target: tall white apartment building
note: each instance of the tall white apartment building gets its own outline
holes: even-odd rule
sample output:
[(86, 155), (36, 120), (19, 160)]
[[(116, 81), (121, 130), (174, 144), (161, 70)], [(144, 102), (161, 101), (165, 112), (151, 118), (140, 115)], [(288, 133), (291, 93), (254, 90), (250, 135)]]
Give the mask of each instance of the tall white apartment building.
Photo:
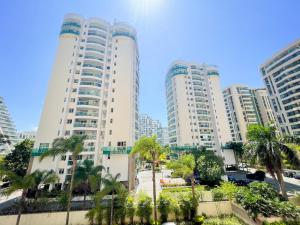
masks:
[(161, 130), (161, 137), (159, 141), (162, 146), (168, 146), (169, 144), (169, 138), (168, 127), (162, 127)]
[(70, 170), (71, 164), (69, 154), (58, 156), (53, 160), (50, 156), (39, 163), (39, 155), (50, 147), (53, 140), (58, 137), (69, 137), (73, 135), (84, 135), (88, 138), (84, 141), (85, 151), (80, 155), (79, 160), (89, 159), (94, 161), (95, 166), (101, 164), (106, 167), (107, 171), (112, 174), (121, 173), (120, 181), (124, 182), (131, 190), (134, 186), (135, 174), (135, 165), (134, 160), (128, 153), (138, 137), (138, 104), (139, 82), (139, 59), (136, 32), (134, 28), (124, 23), (117, 23), (111, 24), (99, 18), (85, 19), (75, 14), (69, 14), (65, 16), (60, 32), (58, 48), (38, 129), (35, 144), (34, 156), (31, 171), (38, 169), (56, 171), (60, 178), (60, 183), (64, 183), (66, 179), (70, 177)]
[[(0, 96), (0, 134), (7, 136), (10, 141), (12, 146), (16, 144), (18, 141), (18, 139), (15, 126), (12, 120), (7, 107), (4, 101), (3, 97)], [(5, 146), (0, 146), (0, 154), (5, 154), (9, 153), (10, 149), (11, 148), (7, 145)]]
[(287, 134), (294, 135), (300, 137), (300, 40), (298, 40), (291, 44), (277, 53), (270, 59), (261, 66), (261, 71), (263, 78), (265, 84), (267, 89), (271, 104), (275, 117), (277, 125), (279, 129), (282, 134)]
[(254, 97), (250, 88), (246, 86), (240, 85), (232, 85), (224, 90), (223, 92), (225, 103), (226, 108), (226, 112), (229, 122), (231, 136), (233, 141), (238, 142), (245, 142), (246, 138), (247, 128), (249, 124), (260, 124), (260, 118), (258, 114), (257, 108)]
[(171, 64), (166, 77), (166, 86), (167, 106), (168, 122), (169, 140), (170, 146), (205, 146), (208, 150), (212, 150), (218, 154), (221, 154), (221, 146), (231, 140), (228, 121), (226, 114), (224, 102), (221, 89), (218, 70), (215, 66), (208, 66), (208, 65), (182, 61), (176, 61)]
[(262, 88), (259, 88), (255, 89), (251, 89), (252, 96), (254, 97), (254, 98), (256, 109), (258, 112), (259, 117), (259, 121), (260, 123), (265, 125), (269, 123), (275, 122), (275, 118), (272, 110), (271, 105), (266, 89)]

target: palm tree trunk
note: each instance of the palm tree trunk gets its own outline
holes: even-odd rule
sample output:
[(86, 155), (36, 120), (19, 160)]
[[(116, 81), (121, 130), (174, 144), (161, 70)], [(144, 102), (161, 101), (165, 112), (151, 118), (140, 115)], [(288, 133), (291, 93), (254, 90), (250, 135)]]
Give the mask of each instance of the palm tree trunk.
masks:
[(66, 225), (70, 224), (69, 223), (69, 217), (71, 205), (71, 201), (72, 195), (73, 186), (74, 176), (77, 162), (77, 158), (76, 160), (75, 156), (72, 156), (72, 163), (73, 161), (72, 167), (72, 171), (70, 184), (68, 196), (67, 212), (66, 219)]
[(195, 198), (195, 179), (193, 174), (191, 180), (192, 192), (193, 198), (195, 201), (196, 196)]
[(110, 225), (114, 224), (113, 223), (113, 216), (114, 202), (114, 189), (112, 193), (111, 205), (110, 220)]
[(26, 192), (27, 191), (23, 190), (20, 202), (20, 205), (18, 210), (18, 214), (17, 218), (16, 225), (19, 225), (20, 223), (21, 216), (24, 202), (25, 202)]
[(285, 185), (281, 171), (277, 170), (275, 171), (276, 173), (277, 179), (279, 183), (280, 189), (283, 197), (287, 200), (288, 200), (288, 198), (286, 190)]
[(153, 189), (153, 195), (154, 211), (154, 219), (155, 225), (157, 225), (157, 213), (156, 198), (156, 185), (155, 170), (155, 159), (153, 159), (152, 164), (152, 173)]

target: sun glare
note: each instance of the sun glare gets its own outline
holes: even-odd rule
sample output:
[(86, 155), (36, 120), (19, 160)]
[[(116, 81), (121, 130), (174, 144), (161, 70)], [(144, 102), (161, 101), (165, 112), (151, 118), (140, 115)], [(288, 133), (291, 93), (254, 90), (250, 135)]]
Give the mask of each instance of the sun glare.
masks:
[(130, 4), (136, 15), (141, 16), (149, 16), (154, 14), (157, 13), (158, 10), (161, 9), (165, 0), (130, 0)]

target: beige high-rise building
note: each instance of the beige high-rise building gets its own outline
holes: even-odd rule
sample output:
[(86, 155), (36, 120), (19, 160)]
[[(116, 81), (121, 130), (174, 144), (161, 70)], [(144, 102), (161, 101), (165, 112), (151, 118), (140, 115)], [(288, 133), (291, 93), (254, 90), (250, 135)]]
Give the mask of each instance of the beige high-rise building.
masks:
[(298, 40), (288, 46), (277, 53), (271, 58), (261, 66), (261, 71), (263, 78), (265, 84), (267, 89), (268, 94), (274, 114), (276, 122), (280, 132), (284, 134), (294, 135), (300, 137), (300, 64), (300, 40)]
[(245, 142), (246, 138), (247, 128), (249, 124), (260, 124), (260, 119), (254, 97), (252, 93), (251, 89), (246, 86), (242, 85), (232, 85), (224, 90), (223, 92), (225, 103), (226, 109), (226, 113), (229, 121), (230, 131), (232, 137), (232, 141), (237, 142)]
[(258, 89), (251, 89), (252, 95), (253, 95), (256, 107), (257, 112), (258, 110), (259, 117), (259, 121), (260, 123), (265, 125), (269, 123), (275, 122), (275, 118), (273, 113), (268, 95), (266, 89), (260, 88), (256, 88)]
[(132, 189), (134, 184), (135, 172), (134, 162), (128, 154), (138, 136), (138, 104), (139, 82), (139, 62), (138, 49), (135, 29), (124, 23), (116, 23), (112, 25), (102, 19), (96, 18), (85, 19), (78, 15), (68, 14), (64, 19), (59, 37), (58, 47), (50, 81), (36, 137), (34, 155), (31, 171), (38, 169), (53, 170), (59, 175), (61, 185), (70, 175), (70, 168), (71, 164), (69, 154), (57, 156), (54, 160), (50, 157), (39, 162), (39, 155), (50, 147), (53, 140), (58, 137), (69, 137), (73, 135), (86, 135), (88, 139), (84, 140), (85, 151), (80, 154), (79, 161), (88, 159), (93, 161), (95, 165), (101, 164), (106, 167), (107, 171), (112, 174), (121, 173), (121, 180)]
[(176, 61), (171, 64), (166, 77), (166, 88), (167, 104), (168, 120), (169, 142), (170, 146), (204, 146), (209, 150), (211, 150), (221, 155), (221, 146), (227, 142), (231, 141), (228, 122), (225, 111), (225, 107), (221, 89), (218, 70), (215, 66), (208, 66), (208, 65), (182, 61)]

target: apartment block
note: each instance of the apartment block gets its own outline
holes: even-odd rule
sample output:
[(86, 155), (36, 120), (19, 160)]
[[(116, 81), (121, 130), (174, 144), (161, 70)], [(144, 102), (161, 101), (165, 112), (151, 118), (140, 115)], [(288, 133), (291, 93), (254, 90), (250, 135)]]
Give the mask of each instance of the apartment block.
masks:
[(99, 18), (86, 19), (77, 14), (67, 14), (64, 19), (59, 36), (58, 46), (46, 97), (36, 137), (33, 161), (31, 167), (31, 172), (37, 169), (46, 170), (52, 169), (59, 175), (61, 185), (70, 177), (71, 159), (69, 154), (57, 156), (54, 160), (49, 157), (40, 162), (38, 157), (50, 147), (54, 139), (60, 137), (69, 137), (73, 135), (85, 135), (84, 150), (79, 157), (80, 161), (87, 159), (93, 161), (95, 165), (103, 165), (109, 173), (114, 174), (121, 173), (120, 180), (131, 189), (134, 187), (135, 175), (135, 160), (128, 154), (138, 137), (138, 107), (139, 85), (139, 60), (136, 30), (126, 23), (116, 22), (112, 24)]

